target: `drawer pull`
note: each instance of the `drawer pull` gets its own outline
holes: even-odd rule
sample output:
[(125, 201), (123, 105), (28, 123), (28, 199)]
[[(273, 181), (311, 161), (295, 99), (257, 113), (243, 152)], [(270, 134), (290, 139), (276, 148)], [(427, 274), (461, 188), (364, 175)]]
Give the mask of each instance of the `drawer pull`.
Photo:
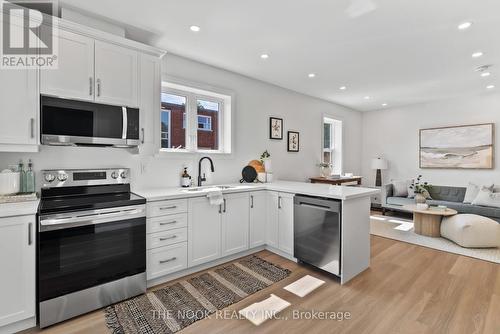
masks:
[(161, 226), (173, 224), (177, 223), (177, 221), (173, 220), (175, 221), (165, 222), (161, 222), (159, 225)]
[(162, 207), (159, 208), (159, 210), (167, 210), (176, 209), (177, 207), (175, 204), (174, 206)]
[(174, 239), (178, 237), (175, 235), (168, 237), (160, 237), (159, 239), (160, 241), (164, 241)]
[(172, 258), (165, 260), (160, 260), (159, 263), (162, 264), (174, 261), (178, 258), (176, 257), (172, 257)]

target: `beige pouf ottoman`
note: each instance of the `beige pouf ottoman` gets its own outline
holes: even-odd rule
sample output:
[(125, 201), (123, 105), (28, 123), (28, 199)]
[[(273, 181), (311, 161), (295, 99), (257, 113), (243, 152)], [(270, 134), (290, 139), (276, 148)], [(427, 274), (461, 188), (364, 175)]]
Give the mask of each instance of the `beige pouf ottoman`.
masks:
[(474, 248), (479, 248), (500, 247), (500, 224), (492, 219), (477, 215), (471, 214), (459, 214), (451, 217), (445, 217), (442, 221), (440, 229), (442, 237), (446, 238), (454, 242), (463, 247)]

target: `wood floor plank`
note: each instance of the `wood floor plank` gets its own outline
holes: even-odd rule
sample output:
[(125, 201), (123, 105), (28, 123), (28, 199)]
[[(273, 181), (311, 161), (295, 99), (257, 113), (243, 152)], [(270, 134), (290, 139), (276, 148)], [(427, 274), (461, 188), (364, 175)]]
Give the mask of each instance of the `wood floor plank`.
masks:
[[(261, 251), (258, 255), (271, 262), (292, 270), (290, 277), (254, 294), (210, 317), (197, 322), (181, 331), (180, 334), (245, 333), (285, 333), (289, 334), (300, 333), (415, 333), (500, 333), (500, 265), (379, 237), (371, 236), (371, 267), (342, 287), (338, 278), (305, 265), (295, 263), (268, 251)], [(36, 329), (27, 330), (24, 334), (42, 333), (47, 334), (108, 334), (103, 311), (99, 310), (42, 330)], [(291, 306), (279, 314), (280, 319), (272, 319), (257, 327), (246, 320), (238, 318), (236, 311), (266, 298), (272, 293), (290, 302)], [(300, 298), (283, 289), (287, 285), (308, 274), (323, 280), (325, 284), (304, 298)], [(303, 315), (313, 316), (311, 311), (335, 314), (350, 314), (350, 320), (332, 320), (310, 319)], [(154, 287), (158, 289), (174, 282)], [(220, 319), (223, 314), (230, 319)], [(302, 315), (301, 319), (294, 319), (298, 315)], [(199, 275), (195, 273), (188, 276)]]

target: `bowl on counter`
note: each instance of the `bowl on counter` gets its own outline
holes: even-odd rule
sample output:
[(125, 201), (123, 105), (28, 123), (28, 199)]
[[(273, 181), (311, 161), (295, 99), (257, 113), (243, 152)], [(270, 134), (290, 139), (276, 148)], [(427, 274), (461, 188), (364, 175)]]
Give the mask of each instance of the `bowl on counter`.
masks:
[(20, 192), (20, 173), (18, 172), (13, 172), (9, 170), (0, 173), (0, 195), (11, 195), (16, 194)]

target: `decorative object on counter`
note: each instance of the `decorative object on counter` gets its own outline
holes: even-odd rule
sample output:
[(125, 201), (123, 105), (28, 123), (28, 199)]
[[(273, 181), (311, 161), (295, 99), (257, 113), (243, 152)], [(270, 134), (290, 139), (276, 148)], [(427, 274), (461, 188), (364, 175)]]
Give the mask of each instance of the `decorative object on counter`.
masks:
[(20, 181), (20, 193), (25, 193), (26, 191), (26, 173), (24, 169), (24, 164), (22, 160), (23, 159), (21, 159), (18, 165), (18, 169)]
[(259, 160), (253, 160), (249, 162), (248, 165), (249, 166), (253, 167), (256, 171), (258, 173), (264, 173), (265, 171), (265, 169), (263, 163)]
[[(288, 277), (291, 273), (290, 271), (256, 256), (250, 256), (228, 264), (211, 271), (205, 271), (185, 280), (181, 280), (168, 286), (139, 296), (111, 306), (105, 309), (106, 323), (113, 333), (142, 333), (144, 328), (149, 328), (151, 334), (174, 333), (190, 325), (195, 321), (204, 318), (217, 311), (242, 300), (248, 296)], [(167, 309), (173, 317), (172, 321), (166, 321), (161, 317), (150, 316), (154, 314), (161, 314)], [(191, 321), (187, 321), (183, 314), (192, 314), (202, 314), (202, 316)], [(218, 283), (221, 281), (230, 282), (230, 286)], [(150, 300), (157, 300), (153, 305)], [(208, 285), (212, 289), (205, 289)]]
[(22, 194), (4, 195), (0, 195), (0, 203), (16, 203), (21, 202), (34, 201), (38, 199), (38, 197), (36, 193), (31, 193), (29, 194)]
[(267, 172), (266, 175), (266, 182), (269, 183), (273, 182), (273, 173), (271, 172)]
[(437, 168), (460, 169), (493, 169), (494, 141), (494, 123), (470, 125), (422, 129), (420, 131), (420, 168)]
[(34, 193), (35, 191), (35, 174), (33, 170), (33, 164), (31, 159), (29, 159), (28, 164), (28, 168), (25, 174), (26, 182), (26, 186), (25, 193)]
[(319, 167), (320, 167), (320, 176), (325, 178), (330, 177), (332, 173), (332, 169), (333, 165), (330, 163), (324, 162), (322, 162), (316, 165)]
[(299, 142), (299, 132), (293, 131), (288, 131), (288, 140), (287, 151), (290, 152), (299, 152), (299, 147), (300, 149)]
[(269, 139), (282, 140), (283, 138), (283, 120), (282, 118), (270, 117), (270, 122), (269, 124), (270, 128), (270, 132)]
[(419, 175), (416, 180), (412, 180), (410, 185), (408, 187), (409, 192), (412, 192), (413, 194), (409, 193), (408, 195), (409, 199), (414, 193), (414, 196), (416, 203), (426, 203), (427, 198), (428, 199), (432, 199), (430, 195), (429, 190), (432, 186), (427, 183), (429, 182), (422, 182), (422, 175)]
[(371, 169), (376, 170), (376, 179), (375, 186), (379, 187), (382, 186), (382, 177), (381, 170), (385, 170), (388, 169), (388, 163), (385, 159), (378, 157), (377, 158), (373, 158), (371, 162)]
[(0, 195), (11, 195), (19, 193), (21, 190), (20, 184), (21, 180), (20, 174), (19, 172), (15, 172), (10, 169), (4, 169), (0, 174)]
[(187, 167), (184, 167), (184, 170), (181, 176), (181, 186), (185, 188), (190, 187), (191, 185), (191, 181), (192, 181), (191, 177), (188, 173), (187, 171)]
[(266, 175), (268, 174), (264, 173), (259, 173), (258, 172), (257, 177), (258, 182), (265, 183), (267, 180)]
[(252, 183), (256, 180), (257, 176), (257, 173), (254, 167), (250, 166), (245, 166), (242, 171), (242, 178), (240, 181), (240, 183), (244, 183), (244, 182), (248, 183)]

